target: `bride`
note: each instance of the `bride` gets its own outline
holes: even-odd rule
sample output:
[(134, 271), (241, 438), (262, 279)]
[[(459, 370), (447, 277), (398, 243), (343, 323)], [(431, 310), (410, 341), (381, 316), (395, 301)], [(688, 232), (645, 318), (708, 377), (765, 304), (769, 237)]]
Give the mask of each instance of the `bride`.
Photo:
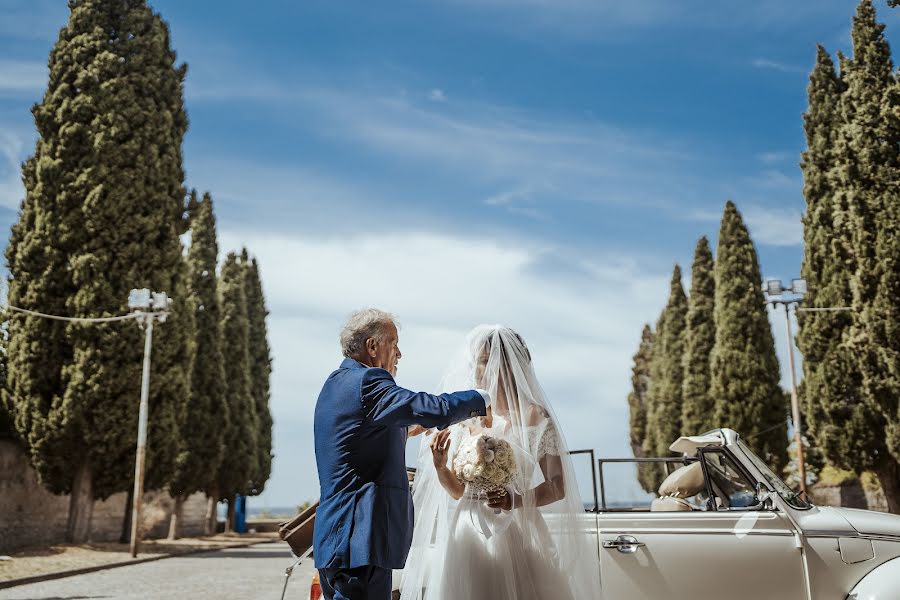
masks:
[[(464, 350), (445, 375), (441, 388), (474, 387), (489, 390), (493, 401), (486, 417), (471, 419), (425, 438), (421, 447), (413, 493), (416, 520), (411, 551), (402, 575), (401, 596), (403, 600), (580, 600), (600, 599), (599, 563), (574, 476), (573, 466), (556, 420), (535, 375), (530, 353), (519, 333), (503, 326), (479, 326), (470, 333)], [(514, 452), (517, 472), (508, 488), (484, 495), (458, 481), (451, 467), (456, 451), (468, 437), (481, 434), (507, 440)]]

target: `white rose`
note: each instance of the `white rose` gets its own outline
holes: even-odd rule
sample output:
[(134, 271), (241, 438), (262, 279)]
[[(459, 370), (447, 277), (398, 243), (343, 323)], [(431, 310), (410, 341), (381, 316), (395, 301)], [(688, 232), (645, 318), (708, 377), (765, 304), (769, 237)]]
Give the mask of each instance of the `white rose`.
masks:
[(495, 452), (489, 449), (485, 451), (484, 456), (484, 462), (489, 463), (493, 462), (495, 459)]
[(506, 449), (501, 447), (494, 451), (494, 457), (496, 462), (502, 465), (504, 465), (509, 461), (510, 457), (510, 452)]
[(468, 464), (463, 467), (462, 472), (463, 478), (468, 481), (471, 481), (473, 478), (475, 469), (473, 465)]

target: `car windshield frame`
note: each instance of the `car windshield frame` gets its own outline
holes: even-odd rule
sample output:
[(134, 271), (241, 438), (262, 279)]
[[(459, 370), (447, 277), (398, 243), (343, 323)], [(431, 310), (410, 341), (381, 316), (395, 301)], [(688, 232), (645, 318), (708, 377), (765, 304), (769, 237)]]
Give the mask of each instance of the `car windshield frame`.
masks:
[(737, 444), (740, 449), (761, 473), (767, 482), (784, 501), (793, 508), (799, 510), (806, 510), (811, 509), (813, 505), (807, 500), (801, 497), (801, 492), (796, 492), (774, 473), (768, 465), (745, 444), (742, 440), (738, 439)]

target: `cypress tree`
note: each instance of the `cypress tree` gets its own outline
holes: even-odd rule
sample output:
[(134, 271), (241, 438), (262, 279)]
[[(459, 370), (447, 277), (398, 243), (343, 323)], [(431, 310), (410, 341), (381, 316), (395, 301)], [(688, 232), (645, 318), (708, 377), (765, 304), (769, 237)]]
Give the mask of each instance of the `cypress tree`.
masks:
[[(39, 137), (33, 154), (22, 167), (26, 195), (6, 253), (10, 276), (9, 302), (17, 306), (77, 317), (123, 314), (130, 288), (144, 287), (178, 296), (182, 251), (179, 237), (184, 201), (181, 143), (188, 124), (181, 96), (186, 67), (176, 66), (166, 23), (141, 0), (70, 0), (70, 17), (51, 52), (49, 85), (42, 101), (32, 109)], [(93, 501), (131, 487), (143, 347), (141, 332), (132, 324), (82, 325), (13, 314), (10, 320), (8, 403), (15, 407), (16, 428), (28, 446), (41, 482), (54, 493), (71, 493), (68, 539), (81, 542), (89, 537)], [(162, 485), (171, 471), (178, 406), (186, 398), (189, 355), (185, 305), (176, 301), (170, 322), (158, 328), (154, 346), (147, 465), (147, 489)]]
[(225, 452), (218, 471), (217, 488), (220, 498), (229, 501), (229, 528), (233, 527), (234, 496), (238, 494), (247, 494), (251, 488), (251, 480), (258, 471), (257, 437), (258, 431), (256, 408), (250, 389), (249, 325), (245, 291), (246, 287), (244, 269), (235, 253), (229, 253), (222, 268), (219, 280), (219, 293), (222, 313), (221, 332), (225, 378), (225, 393), (229, 417), (225, 435)]
[(715, 341), (715, 290), (714, 259), (707, 239), (704, 235), (697, 243), (692, 266), (692, 280), (686, 320), (686, 336), (684, 360), (684, 378), (682, 420), (681, 430), (687, 435), (695, 435), (717, 427), (714, 417), (714, 403), (711, 391), (710, 357)]
[[(0, 393), (0, 439), (5, 438), (14, 438), (16, 434), (14, 424), (12, 407), (7, 405), (8, 395)], [(7, 329), (7, 325), (5, 322), (0, 329), (0, 390), (5, 389), (7, 378), (7, 346), (8, 342)]]
[(628, 396), (628, 401), (630, 417), (630, 444), (635, 457), (644, 457), (643, 442), (646, 437), (647, 419), (647, 398), (650, 382), (650, 369), (652, 358), (654, 334), (649, 324), (645, 324), (641, 336), (639, 348), (633, 357), (632, 378), (632, 390)]
[(900, 171), (897, 148), (900, 143), (900, 123), (897, 118), (900, 96), (894, 75), (889, 46), (871, 0), (863, 0), (859, 5), (852, 27), (853, 53), (841, 73), (846, 85), (841, 104), (842, 125), (838, 136), (834, 220), (838, 228), (850, 234), (839, 238), (850, 247), (846, 252), (853, 272), (852, 289), (853, 306), (857, 311), (847, 336), (851, 351), (858, 359), (869, 418), (860, 420), (858, 426), (873, 429), (876, 437), (881, 430), (891, 457), (886, 456), (880, 444), (869, 451), (892, 512), (900, 512), (900, 415), (898, 409), (900, 354), (900, 272), (900, 233), (897, 222), (900, 212), (896, 184)]
[(671, 278), (669, 299), (657, 325), (648, 398), (647, 432), (645, 451), (652, 456), (660, 457), (669, 455), (669, 447), (681, 434), (681, 418), (683, 402), (683, 364), (685, 323), (687, 312), (687, 300), (682, 283), (682, 274), (680, 266), (676, 264)]
[(721, 426), (735, 429), (745, 440), (777, 473), (787, 465), (787, 423), (788, 407), (779, 384), (779, 368), (761, 286), (762, 281), (756, 251), (741, 215), (733, 203), (728, 201), (725, 207), (720, 229), (715, 262), (715, 342), (711, 357), (712, 381), (712, 396), (715, 402), (715, 419)]
[[(890, 457), (885, 447), (884, 424), (880, 414), (868, 407), (863, 390), (862, 374), (850, 343), (853, 314), (849, 312), (800, 312), (797, 342), (804, 356), (804, 374), (803, 393), (807, 436), (812, 440), (814, 447), (831, 464), (857, 472), (880, 469), (878, 463)], [(801, 163), (807, 207), (804, 217), (804, 259), (800, 272), (809, 285), (804, 304), (813, 307), (844, 307), (852, 305), (852, 231), (845, 226), (837, 227), (835, 219), (836, 196), (841, 193), (842, 156), (835, 151), (841, 126), (841, 97), (844, 87), (827, 52), (819, 45), (816, 63), (808, 86), (809, 108), (804, 116), (807, 144)]]
[[(810, 76), (808, 88), (808, 109), (804, 116), (804, 128), (806, 133), (807, 149), (802, 153), (801, 164), (804, 180), (804, 196), (806, 200), (806, 210), (803, 217), (804, 229), (804, 256), (800, 274), (806, 279), (809, 290), (807, 300), (816, 300), (823, 287), (822, 283), (834, 278), (828, 274), (829, 269), (842, 267), (842, 260), (831, 260), (833, 252), (832, 243), (835, 236), (832, 211), (835, 161), (835, 149), (840, 123), (840, 101), (843, 90), (843, 83), (836, 73), (832, 59), (824, 47), (818, 44), (815, 66)], [(816, 328), (829, 327), (834, 320), (831, 316), (814, 313), (798, 313), (798, 320), (802, 326), (797, 343), (807, 345), (803, 349), (805, 360), (821, 358), (820, 352), (829, 346), (828, 339), (841, 339), (841, 335), (828, 335), (817, 344), (806, 342)]]
[[(644, 436), (640, 452), (641, 456), (653, 458), (665, 456), (668, 452), (657, 453), (657, 449), (662, 443), (663, 437), (655, 426), (655, 415), (657, 400), (653, 393), (654, 381), (660, 381), (664, 374), (662, 355), (662, 333), (665, 329), (665, 320), (668, 307), (664, 307), (657, 320), (655, 330), (653, 334), (653, 343), (649, 357), (647, 389), (645, 399)], [(638, 464), (637, 473), (637, 479), (643, 489), (650, 493), (655, 493), (665, 477), (665, 471), (660, 465), (651, 463)]]
[[(863, 307), (860, 316), (861, 325), (867, 339), (872, 346), (868, 354), (861, 354), (866, 391), (885, 420), (885, 440), (892, 459), (875, 469), (886, 495), (892, 512), (900, 513), (900, 381), (897, 376), (900, 372), (900, 196), (894, 183), (900, 175), (895, 165), (891, 170), (895, 173), (892, 184), (881, 198), (883, 204), (876, 221), (875, 264), (878, 270), (873, 274), (877, 279), (874, 298), (871, 303)], [(900, 84), (895, 81), (888, 93), (886, 120), (889, 124), (894, 148), (900, 148)]]
[(247, 305), (249, 338), (248, 342), (250, 367), (249, 373), (251, 397), (253, 397), (258, 426), (257, 446), (257, 470), (252, 478), (251, 491), (254, 495), (261, 494), (271, 473), (272, 451), (272, 430), (273, 422), (269, 407), (270, 391), (270, 378), (272, 366), (267, 334), (266, 318), (268, 314), (266, 307), (259, 269), (256, 258), (250, 259), (246, 247), (242, 253), (241, 261), (245, 271), (245, 290)]
[[(634, 457), (639, 458), (646, 456), (643, 443), (647, 436), (647, 399), (650, 383), (650, 372), (652, 360), (654, 333), (647, 323), (642, 330), (640, 345), (633, 358), (632, 377), (632, 390), (628, 396), (628, 401), (630, 417), (630, 443)], [(643, 488), (650, 493), (658, 486), (658, 470), (647, 464), (639, 464), (637, 469), (638, 479)]]
[(187, 258), (189, 289), (186, 301), (194, 320), (194, 366), (191, 373), (189, 401), (179, 431), (179, 450), (174, 473), (169, 488), (176, 502), (168, 537), (175, 538), (180, 535), (179, 525), (183, 503), (187, 496), (199, 491), (217, 497), (215, 476), (224, 453), (224, 436), (228, 417), (225, 399), (225, 379), (220, 332), (221, 318), (216, 272), (218, 253), (216, 225), (212, 198), (207, 192), (198, 203), (195, 192), (191, 194), (191, 243)]

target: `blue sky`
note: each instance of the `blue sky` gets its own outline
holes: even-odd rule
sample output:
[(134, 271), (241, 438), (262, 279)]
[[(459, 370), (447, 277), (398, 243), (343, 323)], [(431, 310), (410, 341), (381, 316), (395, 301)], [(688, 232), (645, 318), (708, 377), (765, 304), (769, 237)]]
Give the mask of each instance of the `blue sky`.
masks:
[[(211, 191), (217, 203), (223, 250), (246, 245), (259, 256), (271, 311), (270, 324), (274, 358), (275, 469), (268, 490), (256, 505), (287, 506), (318, 496), (311, 441), (311, 412), (321, 381), (340, 360), (336, 334), (348, 311), (370, 303), (397, 312), (402, 324), (400, 384), (433, 390), (449, 357), (468, 329), (481, 322), (502, 322), (521, 330), (534, 350), (537, 367), (573, 447), (594, 447), (603, 455), (626, 455), (628, 372), (642, 324), (655, 319), (666, 298), (669, 273), (677, 260), (687, 271), (697, 237), (715, 237), (723, 203), (731, 197), (743, 211), (759, 250), (764, 276), (788, 278), (800, 272), (803, 202), (798, 161), (804, 142), (801, 115), (806, 106), (806, 80), (818, 43), (847, 52), (854, 1), (818, 0), (731, 2), (638, 0), (438, 0), (383, 3), (259, 0), (253, 3), (159, 0), (151, 3), (170, 23), (174, 48), (189, 67), (185, 98), (191, 125), (184, 144), (188, 186)], [(63, 0), (0, 0), (0, 229), (5, 237), (22, 196), (17, 164), (32, 151), (35, 133), (29, 109), (46, 85), (46, 58), (68, 11)], [(896, 15), (879, 4), (890, 37), (899, 29)], [(776, 327), (780, 352), (785, 341)]]

